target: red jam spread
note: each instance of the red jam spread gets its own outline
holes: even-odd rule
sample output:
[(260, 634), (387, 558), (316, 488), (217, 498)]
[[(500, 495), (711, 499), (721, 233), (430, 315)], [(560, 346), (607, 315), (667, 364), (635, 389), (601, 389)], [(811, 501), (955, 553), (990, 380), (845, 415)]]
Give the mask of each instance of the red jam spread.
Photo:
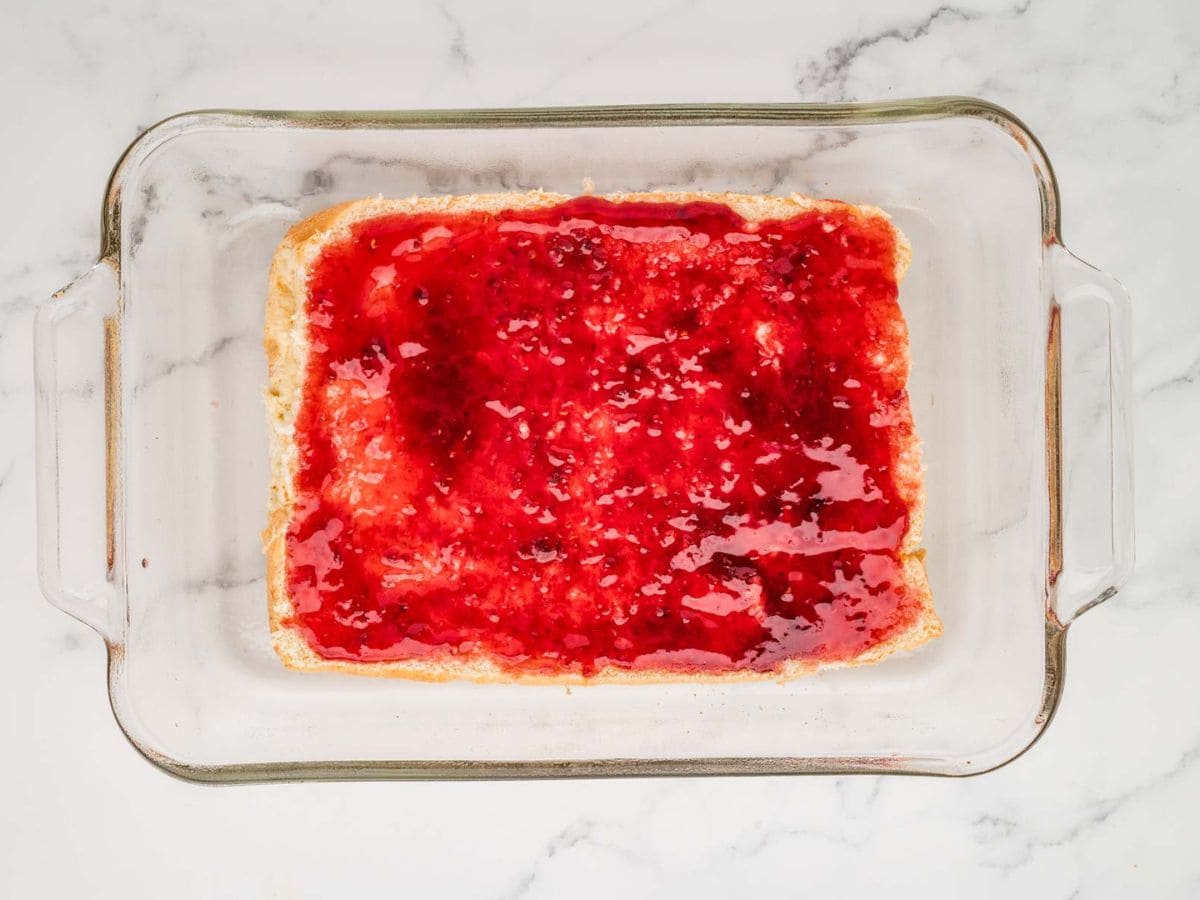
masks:
[(499, 213), (398, 215), (369, 219), (320, 255), (308, 286), (310, 354), (297, 427), (297, 500), (287, 542), (287, 578), (297, 611), (291, 624), (325, 658), (360, 661), (486, 657), (508, 672), (591, 675), (607, 667), (692, 673), (776, 669), (782, 661), (851, 658), (911, 625), (922, 601), (902, 578), (900, 549), (912, 502), (895, 473), (898, 455), (913, 439), (907, 395), (906, 331), (897, 302), (894, 234), (886, 224), (840, 206), (755, 225), (717, 203), (620, 203), (581, 197), (550, 208)]

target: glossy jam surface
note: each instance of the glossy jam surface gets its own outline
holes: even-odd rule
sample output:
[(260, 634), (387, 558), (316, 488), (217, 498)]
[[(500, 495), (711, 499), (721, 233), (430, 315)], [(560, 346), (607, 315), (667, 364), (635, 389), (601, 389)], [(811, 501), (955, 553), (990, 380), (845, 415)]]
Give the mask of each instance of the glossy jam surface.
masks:
[(483, 654), (510, 671), (591, 674), (607, 666), (688, 671), (771, 670), (791, 658), (831, 660), (853, 656), (911, 624), (921, 602), (903, 585), (899, 550), (910, 510), (895, 463), (912, 430), (906, 393), (906, 330), (898, 308), (892, 231), (843, 209), (752, 225), (718, 204), (621, 204), (583, 197), (553, 208), (494, 214), (398, 216), (369, 220), (319, 258), (309, 285), (310, 356), (297, 428), (297, 501), (286, 550), (297, 625), (316, 651), (327, 658), (373, 661)]

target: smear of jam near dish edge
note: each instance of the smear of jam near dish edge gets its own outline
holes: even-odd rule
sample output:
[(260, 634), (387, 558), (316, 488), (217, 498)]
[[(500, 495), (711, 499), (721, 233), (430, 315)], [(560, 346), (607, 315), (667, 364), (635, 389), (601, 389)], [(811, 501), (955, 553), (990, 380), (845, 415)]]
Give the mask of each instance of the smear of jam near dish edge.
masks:
[(582, 197), (551, 208), (493, 214), (394, 216), (365, 221), (319, 259), (308, 287), (311, 350), (296, 434), (300, 454), (296, 506), (287, 544), (288, 583), (297, 607), (294, 624), (324, 658), (375, 661), (482, 654), (512, 673), (593, 674), (608, 666), (696, 673), (776, 669), (784, 659), (849, 659), (912, 624), (921, 603), (901, 578), (899, 549), (910, 511), (893, 468), (913, 429), (906, 392), (906, 329), (896, 301), (894, 238), (885, 225), (839, 208), (753, 225), (718, 203), (623, 203)]

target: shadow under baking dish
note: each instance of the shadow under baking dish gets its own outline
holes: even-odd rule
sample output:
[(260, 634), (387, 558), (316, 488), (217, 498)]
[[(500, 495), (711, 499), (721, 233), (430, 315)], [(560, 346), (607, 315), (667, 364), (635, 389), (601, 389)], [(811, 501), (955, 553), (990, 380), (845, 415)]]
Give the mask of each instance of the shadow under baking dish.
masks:
[[(790, 772), (912, 772), (961, 775), (984, 771), (1019, 755), (1044, 729), (1060, 696), (1066, 624), (1080, 609), (1116, 590), (1132, 562), (1122, 403), (1123, 294), (1063, 251), (1057, 237), (1057, 192), (1046, 160), (1028, 132), (1006, 112), (978, 101), (946, 99), (874, 106), (671, 107), (459, 113), (191, 113), (162, 122), (135, 142), (115, 171), (106, 201), (103, 264), (67, 290), (39, 323), (40, 568), (51, 599), (100, 630), (110, 645), (110, 694), (121, 727), (146, 756), (175, 774), (203, 780)], [(926, 565), (945, 636), (912, 654), (787, 682), (563, 687), (416, 683), (286, 671), (270, 649), (259, 532), (265, 523), (268, 465), (261, 338), (268, 260), (290, 224), (336, 202), (367, 196), (545, 190), (579, 194), (587, 178), (595, 191), (702, 190), (811, 195), (882, 206), (910, 239), (914, 261), (899, 295), (911, 335), (911, 400), (927, 469)], [(1066, 287), (1105, 302), (1107, 328), (1060, 329)], [(1066, 358), (1079, 385), (1060, 404), (1060, 362)], [(1087, 339), (1064, 357), (1065, 334)], [(80, 448), (107, 446), (105, 458)]]

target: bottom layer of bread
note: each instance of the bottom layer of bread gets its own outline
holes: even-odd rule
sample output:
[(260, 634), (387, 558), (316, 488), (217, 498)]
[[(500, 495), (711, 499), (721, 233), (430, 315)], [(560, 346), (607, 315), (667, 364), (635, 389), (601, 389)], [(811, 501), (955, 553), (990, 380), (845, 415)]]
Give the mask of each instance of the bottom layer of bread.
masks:
[(711, 197), (556, 198), (535, 194), (425, 201), (366, 201), (324, 214), (295, 228), (275, 258), (267, 336), (277, 437), (272, 517), (267, 539), (274, 646), (289, 667), (432, 680), (607, 682), (788, 678), (828, 666), (863, 664), (938, 635), (918, 545), (923, 491), (907, 395), (907, 336), (895, 295), (907, 248), (879, 211), (800, 199)]

